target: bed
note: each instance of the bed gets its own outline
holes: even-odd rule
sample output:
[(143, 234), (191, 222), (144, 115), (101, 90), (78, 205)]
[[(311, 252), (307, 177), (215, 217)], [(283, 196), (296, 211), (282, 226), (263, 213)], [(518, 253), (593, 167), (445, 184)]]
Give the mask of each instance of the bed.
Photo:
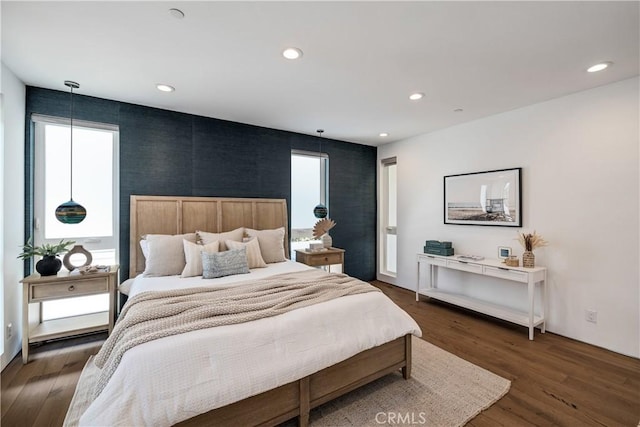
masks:
[[(196, 330), (143, 343), (127, 351), (103, 389), (96, 397), (83, 398), (82, 390), (92, 386), (101, 370), (89, 361), (82, 374), (66, 420), (65, 425), (276, 425), (297, 416), (299, 425), (307, 426), (311, 409), (391, 372), (401, 370), (404, 378), (409, 378), (411, 371), (411, 335), (420, 336), (421, 332), (415, 321), (379, 291), (344, 296), (274, 316), (242, 323)], [(173, 276), (148, 277), (142, 274), (146, 269), (140, 235), (182, 235), (198, 230), (220, 233), (241, 228), (248, 230), (283, 230), (282, 247), (288, 256), (287, 214), (286, 201), (282, 199), (254, 199), (191, 197), (131, 196), (130, 249), (130, 277), (134, 277), (127, 292), (130, 298), (197, 288), (223, 287), (231, 291), (266, 281), (278, 281), (285, 277), (326, 275), (329, 280), (356, 281), (345, 275), (329, 275), (287, 259), (251, 269), (249, 273), (202, 280), (203, 275), (181, 278)]]

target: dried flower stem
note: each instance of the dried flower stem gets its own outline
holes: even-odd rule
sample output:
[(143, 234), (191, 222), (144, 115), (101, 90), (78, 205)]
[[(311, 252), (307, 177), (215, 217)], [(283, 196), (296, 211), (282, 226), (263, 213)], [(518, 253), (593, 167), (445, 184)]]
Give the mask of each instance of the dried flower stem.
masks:
[(527, 251), (531, 251), (536, 248), (549, 245), (548, 243), (540, 234), (539, 236), (535, 230), (533, 233), (518, 233), (518, 239), (520, 243), (525, 249)]
[(314, 226), (313, 230), (313, 234), (314, 238), (319, 238), (326, 233), (337, 224), (329, 218), (323, 218), (317, 222)]

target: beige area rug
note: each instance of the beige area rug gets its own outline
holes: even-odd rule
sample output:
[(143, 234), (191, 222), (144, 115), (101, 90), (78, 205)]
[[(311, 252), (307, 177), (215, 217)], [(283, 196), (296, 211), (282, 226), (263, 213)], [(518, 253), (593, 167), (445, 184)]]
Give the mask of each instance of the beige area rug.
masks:
[(462, 359), (419, 338), (413, 337), (412, 346), (412, 379), (404, 380), (400, 373), (388, 375), (337, 399), (312, 410), (310, 424), (314, 427), (404, 425), (419, 425), (433, 427), (461, 426), (504, 396), (510, 388), (510, 381)]
[[(432, 427), (462, 426), (483, 410), (489, 407), (507, 393), (510, 387), (509, 381), (418, 338), (412, 337), (412, 377), (408, 380), (404, 380), (399, 372), (388, 375), (330, 402), (312, 410), (310, 419), (312, 427), (372, 426), (389, 425), (397, 426), (408, 425), (418, 425)], [(76, 426), (80, 416), (89, 403), (84, 391), (93, 381), (96, 372), (91, 371), (80, 381), (73, 398), (64, 426)], [(295, 426), (296, 422), (292, 420), (282, 426)]]

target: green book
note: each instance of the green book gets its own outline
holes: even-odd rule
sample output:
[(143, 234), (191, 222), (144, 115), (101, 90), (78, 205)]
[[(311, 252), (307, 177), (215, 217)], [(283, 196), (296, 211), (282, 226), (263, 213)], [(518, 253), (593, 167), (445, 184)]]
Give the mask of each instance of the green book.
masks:
[(442, 248), (451, 248), (453, 244), (449, 241), (443, 241), (431, 240), (427, 240), (425, 243), (425, 247)]
[(454, 248), (441, 248), (429, 247), (425, 246), (424, 249), (424, 253), (429, 254), (445, 256), (449, 256), (454, 255)]

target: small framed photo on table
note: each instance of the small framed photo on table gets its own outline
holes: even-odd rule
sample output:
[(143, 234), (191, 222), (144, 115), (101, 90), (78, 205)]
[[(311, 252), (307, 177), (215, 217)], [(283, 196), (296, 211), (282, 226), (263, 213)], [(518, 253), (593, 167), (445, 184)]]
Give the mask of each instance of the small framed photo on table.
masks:
[(500, 246), (499, 248), (498, 246), (498, 258), (504, 260), (506, 260), (510, 255), (511, 257), (511, 248), (509, 247), (504, 247)]

